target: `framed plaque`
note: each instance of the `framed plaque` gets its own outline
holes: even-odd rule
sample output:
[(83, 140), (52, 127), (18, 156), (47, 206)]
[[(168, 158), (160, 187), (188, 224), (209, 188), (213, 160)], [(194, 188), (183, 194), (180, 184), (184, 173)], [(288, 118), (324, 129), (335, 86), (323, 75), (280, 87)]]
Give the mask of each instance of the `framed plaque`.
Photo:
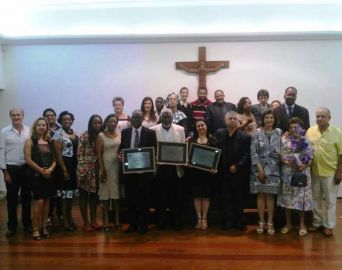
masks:
[(165, 142), (159, 141), (157, 145), (157, 163), (159, 164), (180, 165), (185, 165), (187, 164), (188, 156), (188, 144), (186, 143), (169, 142)]
[(122, 162), (123, 168), (123, 173), (126, 174), (132, 173), (155, 172), (156, 170), (154, 148), (155, 147), (146, 147), (142, 148), (138, 148), (122, 149), (122, 154), (123, 158)]
[(190, 148), (189, 155), (189, 166), (192, 167), (206, 171), (217, 170), (217, 168), (219, 160), (221, 153), (221, 149), (216, 148), (198, 144), (194, 143), (192, 143)]

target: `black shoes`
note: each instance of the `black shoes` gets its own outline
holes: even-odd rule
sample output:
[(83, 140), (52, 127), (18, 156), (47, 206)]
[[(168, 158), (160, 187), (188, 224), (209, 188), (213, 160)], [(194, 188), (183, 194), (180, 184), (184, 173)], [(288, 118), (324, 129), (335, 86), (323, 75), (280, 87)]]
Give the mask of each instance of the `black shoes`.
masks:
[(6, 233), (6, 237), (9, 238), (15, 235), (16, 233), (16, 231), (14, 230), (8, 229)]
[(124, 232), (128, 234), (133, 232), (137, 230), (137, 227), (134, 225), (129, 225), (129, 226)]
[(27, 226), (25, 227), (24, 228), (24, 232), (31, 234), (33, 233), (33, 231), (32, 226)]

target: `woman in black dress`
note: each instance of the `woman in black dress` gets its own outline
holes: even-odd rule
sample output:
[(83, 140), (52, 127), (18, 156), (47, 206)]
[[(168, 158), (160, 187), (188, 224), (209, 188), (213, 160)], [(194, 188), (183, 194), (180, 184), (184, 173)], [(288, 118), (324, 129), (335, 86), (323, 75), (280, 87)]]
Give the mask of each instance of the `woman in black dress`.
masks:
[(29, 165), (28, 174), (30, 181), (34, 200), (33, 215), (33, 237), (36, 241), (41, 239), (41, 232), (44, 237), (49, 237), (49, 233), (46, 227), (46, 223), (48, 215), (49, 205), (49, 199), (54, 193), (54, 184), (52, 176), (52, 172), (54, 171), (56, 164), (51, 143), (50, 138), (47, 120), (41, 116), (33, 123), (32, 130), (32, 134), (30, 138), (26, 140), (24, 149), (25, 161)]
[(72, 202), (74, 197), (78, 194), (77, 189), (76, 169), (77, 167), (77, 158), (78, 136), (76, 135), (71, 127), (74, 120), (73, 114), (67, 111), (64, 111), (59, 114), (58, 120), (62, 128), (56, 131), (53, 138), (54, 147), (60, 175), (58, 178), (59, 182), (57, 186), (57, 194), (61, 199), (62, 203), (63, 223), (64, 229), (67, 231), (72, 231), (77, 229), (72, 217)]
[[(197, 217), (197, 223), (195, 227), (197, 229), (207, 229), (208, 225), (207, 220), (208, 211), (210, 206), (210, 201), (213, 191), (213, 181), (215, 181), (215, 177), (216, 169), (209, 172), (193, 168), (190, 168), (189, 175), (191, 175), (191, 196), (193, 197), (193, 201)], [(198, 120), (195, 124), (195, 134), (191, 142), (194, 143), (213, 147), (217, 147), (217, 141), (215, 137), (209, 134), (206, 122), (203, 120)]]

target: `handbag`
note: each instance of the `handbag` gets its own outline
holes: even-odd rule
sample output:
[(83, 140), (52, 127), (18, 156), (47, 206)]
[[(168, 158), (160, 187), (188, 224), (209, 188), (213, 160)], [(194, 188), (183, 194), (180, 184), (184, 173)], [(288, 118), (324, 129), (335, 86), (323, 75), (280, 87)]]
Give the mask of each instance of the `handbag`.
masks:
[(307, 185), (307, 175), (303, 172), (305, 171), (299, 171), (301, 172), (296, 172), (292, 174), (291, 181), (290, 185), (293, 187), (306, 187)]

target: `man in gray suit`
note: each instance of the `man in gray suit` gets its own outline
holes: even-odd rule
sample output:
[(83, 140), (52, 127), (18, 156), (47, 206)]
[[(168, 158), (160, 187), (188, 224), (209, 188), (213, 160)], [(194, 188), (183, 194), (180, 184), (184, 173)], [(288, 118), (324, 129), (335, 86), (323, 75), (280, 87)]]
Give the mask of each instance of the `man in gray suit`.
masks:
[(252, 112), (256, 120), (258, 128), (259, 127), (261, 126), (262, 114), (268, 110), (271, 107), (269, 103), (268, 104), (269, 96), (269, 92), (266, 90), (264, 89), (260, 89), (257, 94), (257, 98), (259, 102), (258, 104), (254, 104), (252, 107)]

